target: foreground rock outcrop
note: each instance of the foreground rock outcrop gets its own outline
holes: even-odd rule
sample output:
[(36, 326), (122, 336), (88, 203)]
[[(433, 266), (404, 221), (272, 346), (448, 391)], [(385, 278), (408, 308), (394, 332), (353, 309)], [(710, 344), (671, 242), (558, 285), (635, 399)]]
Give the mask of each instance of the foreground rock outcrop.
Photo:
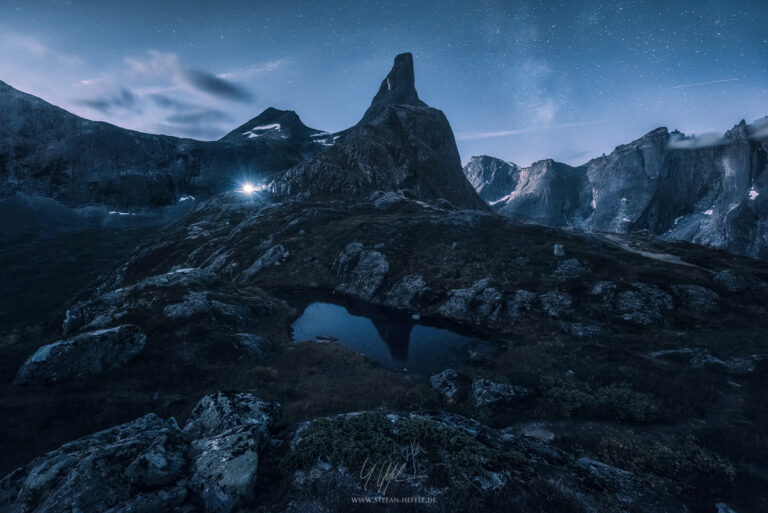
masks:
[(57, 513), (65, 511), (86, 513), (107, 512), (114, 513), (176, 511), (227, 513), (236, 510), (253, 496), (259, 458), (272, 425), (279, 415), (279, 405), (260, 401), (250, 394), (218, 393), (204, 397), (192, 413), (183, 430), (173, 418), (165, 420), (152, 413), (135, 420), (68, 443), (16, 470), (0, 481), (0, 509), (8, 513)]
[(58, 341), (41, 347), (21, 366), (15, 380), (16, 384), (60, 382), (113, 370), (130, 361), (144, 348), (146, 337), (138, 326), (129, 324), (116, 327), (87, 332), (69, 339)]

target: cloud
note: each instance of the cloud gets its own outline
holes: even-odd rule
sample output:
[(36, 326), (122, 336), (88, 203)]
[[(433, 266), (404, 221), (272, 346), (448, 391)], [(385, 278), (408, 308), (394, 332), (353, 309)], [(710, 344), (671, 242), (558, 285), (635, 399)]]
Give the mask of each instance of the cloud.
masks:
[(216, 109), (202, 109), (197, 111), (186, 113), (179, 113), (168, 116), (167, 121), (173, 124), (188, 125), (197, 125), (215, 123), (231, 120), (230, 116)]
[(218, 77), (223, 79), (241, 77), (249, 77), (255, 75), (272, 72), (284, 67), (292, 61), (285, 59), (277, 59), (279, 60), (269, 61), (252, 65), (245, 68), (235, 70), (223, 73), (217, 74)]
[(182, 110), (194, 108), (195, 106), (194, 104), (169, 97), (165, 95), (158, 93), (153, 93), (149, 95), (149, 96), (154, 103), (159, 107), (169, 109)]
[(250, 91), (223, 77), (234, 75), (226, 73), (218, 75), (185, 66), (176, 54), (159, 52), (151, 49), (145, 58), (130, 57), (125, 59), (128, 76), (138, 79), (161, 81), (169, 79), (176, 85), (185, 85), (193, 89), (226, 101), (243, 102), (251, 102), (254, 98)]
[(130, 111), (141, 112), (136, 96), (128, 88), (124, 88), (112, 95), (99, 97), (92, 99), (86, 99), (76, 100), (76, 103), (83, 105), (92, 109), (106, 114), (116, 109), (120, 109)]
[(233, 119), (224, 112), (217, 109), (209, 108), (156, 93), (149, 96), (155, 105), (162, 109), (172, 111), (172, 114), (166, 115), (163, 129), (188, 136), (203, 137), (214, 137), (221, 134), (219, 123), (229, 122)]
[(52, 49), (41, 40), (30, 36), (12, 32), (4, 34), (0, 40), (0, 45), (16, 52), (22, 52), (35, 58), (68, 66), (78, 66), (83, 64), (83, 60), (78, 56)]
[(750, 138), (757, 139), (768, 137), (768, 116), (754, 121), (750, 128)]
[(718, 146), (720, 145), (727, 144), (730, 140), (717, 133), (705, 133), (698, 135), (689, 136), (679, 133), (671, 133), (668, 147), (672, 149), (694, 149)]
[(209, 73), (193, 69), (187, 69), (182, 71), (182, 75), (188, 84), (203, 92), (223, 99), (240, 102), (248, 102), (252, 101), (253, 97), (248, 91), (233, 83)]

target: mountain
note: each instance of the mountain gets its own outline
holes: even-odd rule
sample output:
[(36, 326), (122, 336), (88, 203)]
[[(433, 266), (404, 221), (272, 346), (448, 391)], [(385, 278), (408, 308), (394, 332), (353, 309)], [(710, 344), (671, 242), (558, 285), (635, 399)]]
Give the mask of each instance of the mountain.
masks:
[(659, 128), (628, 144), (617, 147), (611, 154), (594, 159), (582, 166), (574, 167), (551, 161), (542, 161), (521, 169), (493, 157), (474, 157), (464, 168), (465, 174), (496, 211), (508, 216), (527, 219), (551, 226), (571, 226), (586, 230), (625, 233), (644, 230), (661, 239), (686, 241), (719, 248), (755, 258), (768, 259), (768, 117), (752, 126), (743, 121), (719, 138), (696, 138)]
[(28, 223), (20, 225), (3, 224), (0, 236), (7, 238), (46, 229), (57, 231), (61, 215), (47, 215), (54, 210), (72, 219), (63, 227), (74, 227), (107, 221), (125, 223), (159, 215), (174, 217), (188, 210), (193, 198), (202, 199), (231, 188), (244, 176), (265, 176), (290, 167), (320, 151), (325, 141), (321, 132), (305, 127), (294, 113), (269, 109), (253, 120), (270, 124), (279, 119), (286, 127), (278, 137), (238, 137), (231, 133), (219, 141), (205, 142), (127, 130), (107, 123), (86, 120), (0, 82), (0, 213), (30, 219)]
[[(0, 424), (0, 510), (13, 513), (177, 511), (191, 513), (366, 511), (387, 497), (387, 511), (412, 511), (414, 499), (424, 511), (607, 512), (768, 511), (765, 392), (768, 373), (768, 263), (697, 245), (520, 223), (487, 209), (458, 168), (453, 136), (440, 111), (421, 105), (411, 85), (411, 56), (400, 56), (361, 123), (339, 135), (336, 145), (274, 177), (274, 193), (226, 191), (201, 201), (185, 216), (129, 244), (108, 247), (111, 262), (91, 239), (18, 248), (9, 266), (0, 250), (0, 274), (9, 293), (0, 306), (14, 325), (0, 331), (0, 409), (9, 420)], [(531, 216), (570, 224), (591, 209), (590, 169), (543, 161), (523, 170), (499, 164), (494, 173), (476, 169), (475, 179), (510, 179)], [(272, 113), (230, 135), (280, 140), (285, 121)], [(440, 367), (424, 375), (402, 363), (410, 359)], [(316, 337), (297, 335), (300, 320), (320, 325)], [(652, 158), (654, 139), (624, 153)], [(23, 307), (49, 305), (31, 320)], [(334, 314), (311, 315), (312, 307), (326, 304)], [(397, 367), (378, 364), (390, 354)]]
[(430, 200), (443, 199), (463, 208), (486, 209), (485, 205), (462, 174), (460, 160), (452, 130), (444, 114), (419, 100), (415, 85), (412, 54), (406, 53), (396, 57), (392, 68), (359, 123), (340, 134), (335, 144), (309, 161), (304, 162), (277, 176), (269, 187), (279, 198), (298, 197), (306, 200), (340, 198), (361, 198), (377, 191), (405, 190), (415, 198)]
[(310, 128), (305, 125), (294, 111), (286, 111), (270, 107), (254, 118), (222, 137), (219, 141), (237, 143), (257, 143), (269, 140), (285, 143), (289, 140), (305, 158), (309, 158), (322, 149), (317, 145), (332, 145), (334, 135), (323, 131)]
[(521, 169), (517, 165), (487, 156), (477, 156), (472, 158), (464, 168), (464, 172), (470, 183), (476, 190), (483, 200), (487, 202), (494, 202), (506, 195), (517, 186)]

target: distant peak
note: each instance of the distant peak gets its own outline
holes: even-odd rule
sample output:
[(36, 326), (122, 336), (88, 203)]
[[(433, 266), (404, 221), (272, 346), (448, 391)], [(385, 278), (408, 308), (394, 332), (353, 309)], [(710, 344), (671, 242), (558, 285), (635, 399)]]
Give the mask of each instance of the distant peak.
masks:
[(377, 115), (386, 107), (392, 105), (403, 105), (426, 106), (418, 97), (415, 87), (415, 77), (412, 53), (403, 53), (396, 56), (391, 70), (382, 83), (370, 106), (360, 122), (368, 121)]
[(264, 135), (269, 136), (269, 135), (293, 137), (306, 137), (309, 133), (314, 131), (303, 124), (299, 116), (293, 110), (283, 110), (272, 107), (269, 107), (253, 118), (223, 137), (222, 140), (235, 140), (243, 138), (256, 139)]
[(283, 120), (286, 121), (291, 121), (301, 123), (300, 119), (296, 112), (291, 110), (281, 110), (273, 107), (269, 107), (250, 121), (248, 123), (263, 122), (274, 122)]
[(724, 134), (726, 138), (737, 139), (746, 139), (748, 136), (748, 126), (745, 120), (743, 119), (731, 129)]

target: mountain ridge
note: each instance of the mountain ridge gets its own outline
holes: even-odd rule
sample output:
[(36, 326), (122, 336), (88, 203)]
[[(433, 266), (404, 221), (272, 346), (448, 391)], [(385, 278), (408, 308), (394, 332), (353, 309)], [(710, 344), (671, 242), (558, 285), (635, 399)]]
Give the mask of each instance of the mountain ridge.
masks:
[[(664, 240), (681, 240), (715, 247), (755, 258), (768, 258), (768, 135), (768, 122), (765, 118), (750, 125), (743, 120), (720, 136), (687, 136), (660, 126), (629, 143), (617, 146), (610, 154), (594, 158), (579, 167), (558, 163), (559, 175), (566, 172), (573, 178), (566, 187), (547, 175), (547, 171), (557, 173), (553, 166), (544, 172), (538, 185), (528, 183), (528, 189), (520, 187), (519, 176), (544, 168), (547, 160), (537, 161), (525, 169), (492, 157), (473, 157), (464, 167), (464, 174), (472, 178), (494, 210), (506, 215), (552, 226), (569, 226), (585, 230), (623, 233), (644, 230)], [(497, 176), (497, 168), (515, 166), (515, 180), (511, 180), (509, 174)]]

